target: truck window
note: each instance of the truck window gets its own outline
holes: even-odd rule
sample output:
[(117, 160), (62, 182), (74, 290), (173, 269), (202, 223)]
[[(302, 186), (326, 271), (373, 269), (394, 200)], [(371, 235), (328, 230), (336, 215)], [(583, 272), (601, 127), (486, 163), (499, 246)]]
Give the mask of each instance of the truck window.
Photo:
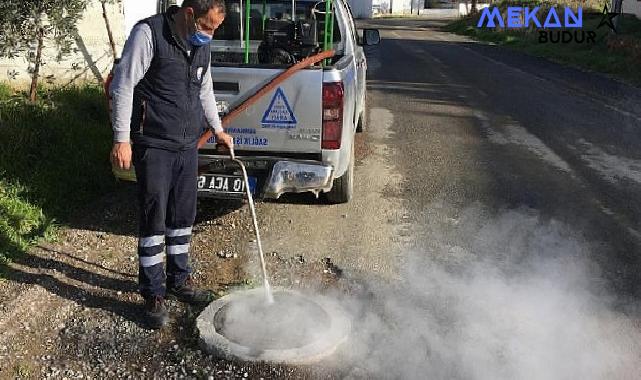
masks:
[[(315, 54), (323, 50), (323, 46), (325, 26), (325, 1), (296, 1), (295, 17), (292, 17), (292, 0), (254, 0), (251, 4), (249, 25), (245, 25), (245, 2), (238, 0), (226, 0), (227, 14), (223, 23), (216, 32), (211, 46), (212, 50), (212, 63), (239, 64), (244, 63), (244, 39), (249, 32), (249, 64), (292, 64), (299, 60)], [(334, 44), (341, 43), (341, 34), (337, 20), (334, 22)]]

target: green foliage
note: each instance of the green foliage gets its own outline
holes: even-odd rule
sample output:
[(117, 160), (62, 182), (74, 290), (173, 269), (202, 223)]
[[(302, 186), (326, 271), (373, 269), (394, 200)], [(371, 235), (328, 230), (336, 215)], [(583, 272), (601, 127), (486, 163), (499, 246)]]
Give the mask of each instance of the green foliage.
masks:
[(101, 88), (97, 86), (40, 90), (39, 101), (32, 105), (23, 93), (17, 93), (4, 85), (0, 85), (0, 142), (0, 200), (0, 260), (4, 260), (24, 251), (38, 238), (50, 238), (54, 236), (53, 220), (65, 225), (75, 213), (90, 206), (93, 201), (116, 188), (108, 158), (111, 145), (111, 134), (105, 97)]
[(43, 30), (45, 37), (51, 37), (58, 48), (58, 59), (72, 51), (73, 35), (76, 31), (76, 23), (82, 16), (87, 0), (67, 0), (63, 1), (49, 0), (3, 0), (0, 4), (0, 55), (10, 57), (26, 52), (28, 58), (33, 59), (34, 46), (38, 38), (39, 29)]
[(10, 98), (14, 93), (10, 86), (4, 83), (0, 83), (0, 101), (5, 101)]
[(14, 58), (23, 55), (29, 63), (28, 69), (32, 76), (32, 83), (31, 100), (35, 102), (36, 90), (42, 58), (41, 52), (46, 42), (53, 41), (57, 49), (57, 60), (59, 61), (73, 50), (74, 37), (77, 33), (76, 23), (82, 16), (87, 0), (67, 0), (63, 1), (51, 0), (1, 0), (0, 5), (0, 57)]
[(53, 220), (47, 219), (43, 213), (42, 209), (28, 202), (25, 198), (25, 188), (19, 184), (10, 184), (5, 181), (0, 179), (0, 264), (4, 263), (11, 258), (27, 250), (31, 244), (41, 237), (47, 237), (51, 238), (55, 230)]

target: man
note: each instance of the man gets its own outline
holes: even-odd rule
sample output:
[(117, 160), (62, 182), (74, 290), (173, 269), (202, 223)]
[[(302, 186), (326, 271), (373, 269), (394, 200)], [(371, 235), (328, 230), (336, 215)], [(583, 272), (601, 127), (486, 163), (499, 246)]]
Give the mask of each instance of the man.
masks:
[[(111, 154), (111, 161), (121, 169), (128, 169), (133, 161), (139, 186), (139, 200), (140, 216), (138, 252), (140, 292), (145, 300), (145, 318), (151, 328), (160, 328), (168, 323), (168, 313), (164, 301), (166, 294), (191, 304), (204, 304), (211, 301), (211, 293), (193, 287), (188, 260), (192, 228), (196, 214), (197, 184), (197, 141), (203, 132), (204, 120), (213, 129), (218, 142), (231, 148), (232, 138), (223, 131), (214, 96), (210, 66), (210, 42), (215, 31), (223, 22), (225, 15), (225, 0), (185, 0), (181, 7), (173, 6), (166, 12), (141, 21), (133, 29), (124, 49), (122, 58), (115, 71), (111, 89), (113, 105), (112, 121), (114, 132), (114, 144)], [(167, 256), (166, 275), (163, 261)]]

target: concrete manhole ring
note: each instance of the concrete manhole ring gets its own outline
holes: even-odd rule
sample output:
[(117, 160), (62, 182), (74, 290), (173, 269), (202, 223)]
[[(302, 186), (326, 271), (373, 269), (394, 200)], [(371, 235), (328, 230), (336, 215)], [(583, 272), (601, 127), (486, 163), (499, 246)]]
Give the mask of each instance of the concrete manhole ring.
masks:
[(215, 301), (206, 308), (197, 319), (196, 326), (202, 348), (215, 356), (226, 359), (239, 359), (247, 361), (262, 361), (275, 363), (306, 364), (314, 363), (333, 354), (339, 346), (347, 340), (351, 327), (350, 318), (335, 300), (325, 296), (304, 294), (293, 290), (274, 289), (275, 305), (270, 307), (266, 306), (264, 299), (264, 289), (260, 288), (230, 294)]

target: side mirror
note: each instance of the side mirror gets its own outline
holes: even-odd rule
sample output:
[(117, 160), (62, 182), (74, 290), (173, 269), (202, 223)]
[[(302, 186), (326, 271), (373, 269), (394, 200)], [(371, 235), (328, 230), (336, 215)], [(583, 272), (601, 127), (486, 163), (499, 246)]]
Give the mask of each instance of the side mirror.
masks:
[(366, 46), (370, 46), (377, 45), (381, 42), (380, 34), (378, 29), (364, 29), (362, 34), (361, 41), (361, 45)]

